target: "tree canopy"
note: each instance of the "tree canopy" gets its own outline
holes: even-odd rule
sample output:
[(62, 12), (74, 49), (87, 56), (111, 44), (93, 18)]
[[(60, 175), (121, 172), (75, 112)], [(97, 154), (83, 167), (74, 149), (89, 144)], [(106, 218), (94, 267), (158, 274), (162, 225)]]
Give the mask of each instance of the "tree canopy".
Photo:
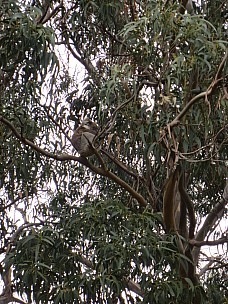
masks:
[[(69, 1), (59, 0), (34, 1), (2, 0), (0, 4), (0, 202), (1, 220), (0, 263), (1, 287), (0, 303), (223, 303), (227, 303), (227, 233), (225, 225), (228, 197), (227, 169), (228, 141), (228, 125), (227, 4), (225, 0), (180, 1), (94, 0)], [(72, 145), (73, 132), (87, 116), (100, 127), (94, 142), (88, 142), (93, 152), (93, 156), (85, 157), (79, 155)]]

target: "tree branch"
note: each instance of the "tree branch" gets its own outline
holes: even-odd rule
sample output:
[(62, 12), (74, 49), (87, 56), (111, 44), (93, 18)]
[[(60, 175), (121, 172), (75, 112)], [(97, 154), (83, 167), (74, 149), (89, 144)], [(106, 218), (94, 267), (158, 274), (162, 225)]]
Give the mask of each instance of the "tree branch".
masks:
[(209, 240), (203, 241), (189, 240), (189, 243), (194, 246), (199, 247), (207, 245), (208, 246), (214, 246), (228, 242), (228, 236), (224, 237), (223, 237), (217, 240), (211, 241), (207, 241)]
[(194, 206), (184, 186), (184, 180), (183, 171), (182, 174), (180, 178), (179, 185), (179, 189), (181, 197), (181, 200), (183, 200), (187, 208), (189, 216), (189, 238), (193, 238), (194, 236), (194, 234), (196, 223), (194, 208)]
[[(143, 297), (144, 293), (141, 289), (139, 284), (134, 282), (130, 280), (124, 279), (127, 281), (127, 285), (129, 289), (138, 295), (142, 297)], [(77, 254), (77, 257), (81, 263), (87, 266), (88, 268), (92, 269), (96, 268), (95, 267), (91, 261), (83, 256), (81, 252), (80, 254)]]
[(107, 151), (103, 149), (101, 149), (101, 153), (105, 154), (108, 158), (124, 171), (124, 172), (133, 177), (136, 179), (140, 178), (141, 180), (142, 178), (142, 177), (138, 175), (138, 174), (134, 172), (124, 164), (123, 163), (123, 162), (118, 159), (110, 153)]
[(0, 295), (0, 304), (5, 304), (14, 302), (15, 303), (25, 304), (27, 303), (23, 301), (17, 298), (16, 298), (10, 294), (4, 294)]
[(140, 83), (136, 90), (132, 95), (128, 94), (129, 96), (129, 98), (119, 105), (117, 107), (112, 114), (112, 116), (111, 118), (104, 127), (98, 134), (96, 137), (97, 138), (101, 138), (111, 130), (115, 122), (118, 112), (126, 106), (137, 97), (142, 88), (143, 88), (144, 84), (145, 83)]
[[(4, 269), (1, 263), (0, 264), (0, 273), (3, 279), (4, 285), (4, 289), (1, 295), (0, 296), (0, 304), (5, 304), (13, 302), (24, 304), (26, 304), (25, 302), (19, 299), (14, 297), (13, 294), (12, 282), (11, 273), (12, 272), (11, 267), (7, 268)], [(15, 242), (22, 231), (23, 230), (31, 226), (38, 226), (43, 224), (37, 223), (26, 223), (21, 226), (15, 231), (10, 239), (10, 240), (7, 247), (6, 254), (8, 254), (10, 250), (12, 244)]]
[[(228, 202), (228, 183), (227, 183), (224, 190), (223, 197), (220, 202), (218, 202), (207, 216), (205, 220), (203, 225), (196, 235), (195, 240), (197, 242), (202, 242), (216, 221), (221, 217), (226, 205)], [(196, 264), (197, 264), (199, 256), (200, 251), (200, 247), (195, 247), (193, 250), (193, 259), (195, 263)]]
[(228, 56), (228, 52), (226, 52), (219, 66), (218, 70), (214, 79), (206, 91), (202, 92), (191, 99), (178, 115), (168, 124), (167, 129), (169, 130), (173, 127), (179, 124), (181, 119), (195, 103), (199, 100), (204, 97), (207, 98), (207, 96), (211, 94), (217, 86), (223, 79), (224, 78), (219, 78), (226, 61)]
[(63, 7), (63, 0), (62, 0), (58, 6), (54, 8), (50, 13), (49, 10), (50, 9), (49, 4), (47, 5), (46, 6), (46, 7), (42, 16), (37, 19), (37, 24), (43, 24), (50, 20), (56, 13), (57, 15), (58, 10)]
[(80, 50), (78, 46), (74, 43), (74, 39), (71, 35), (70, 39), (71, 38), (73, 42), (77, 52), (78, 52), (78, 54), (75, 52), (71, 45), (69, 39), (69, 35), (66, 33), (69, 32), (69, 33), (72, 31), (68, 30), (66, 23), (65, 25), (65, 22), (63, 26), (65, 29), (65, 33), (66, 43), (69, 50), (75, 59), (81, 63), (85, 68), (90, 76), (91, 76), (95, 83), (99, 86), (100, 82), (98, 78), (96, 77), (97, 75), (96, 70), (91, 61), (89, 58), (84, 59), (82, 55), (83, 55), (84, 52)]
[(67, 154), (63, 154), (59, 155), (58, 154), (54, 154), (43, 149), (36, 145), (32, 142), (22, 136), (11, 123), (10, 121), (1, 116), (0, 117), (0, 121), (2, 122), (11, 129), (16, 138), (18, 138), (22, 143), (31, 147), (32, 149), (45, 156), (59, 161), (66, 161), (71, 160), (76, 161), (84, 165), (90, 169), (92, 171), (102, 176), (105, 176), (109, 178), (115, 182), (124, 189), (134, 198), (138, 201), (139, 204), (145, 207), (149, 205), (148, 204), (144, 197), (136, 191), (128, 184), (126, 182), (110, 171), (97, 167), (90, 163), (86, 158), (82, 157), (78, 157), (71, 155)]
[(204, 275), (205, 272), (209, 270), (211, 265), (214, 265), (212, 264), (216, 261), (210, 260), (200, 271), (198, 274), (199, 277), (203, 275)]

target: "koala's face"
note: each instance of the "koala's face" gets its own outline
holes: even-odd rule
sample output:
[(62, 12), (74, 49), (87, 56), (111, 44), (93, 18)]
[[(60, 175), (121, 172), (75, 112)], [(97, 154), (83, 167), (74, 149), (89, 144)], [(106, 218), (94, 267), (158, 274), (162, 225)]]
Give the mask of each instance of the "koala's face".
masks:
[(79, 153), (80, 155), (85, 157), (90, 156), (94, 154), (94, 149), (92, 146), (93, 140), (94, 138), (97, 134), (99, 130), (99, 127), (93, 122), (88, 118), (86, 118), (75, 131), (72, 138), (72, 143), (73, 145)]
[(99, 129), (97, 125), (95, 124), (97, 123), (95, 123), (88, 118), (87, 118), (83, 120), (80, 126), (81, 127), (86, 131), (95, 134), (97, 133)]

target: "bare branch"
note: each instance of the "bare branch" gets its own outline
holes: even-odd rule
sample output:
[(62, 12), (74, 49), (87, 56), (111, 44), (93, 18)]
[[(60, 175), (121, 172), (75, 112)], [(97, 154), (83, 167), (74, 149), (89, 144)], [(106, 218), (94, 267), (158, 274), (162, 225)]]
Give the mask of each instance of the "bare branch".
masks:
[[(4, 206), (2, 204), (0, 207), (0, 212), (11, 207), (11, 206), (16, 205), (17, 202), (24, 199), (27, 196), (25, 195), (27, 194), (23, 193), (19, 195), (8, 204)], [(31, 191), (26, 195), (33, 195), (34, 193), (35, 192)]]
[(139, 295), (139, 296), (143, 296), (144, 294), (144, 293), (141, 289), (139, 285), (139, 284), (136, 283), (132, 281), (128, 281), (128, 288), (132, 291)]
[(63, 7), (63, 1), (61, 1), (60, 4), (51, 11), (50, 10), (49, 4), (46, 5), (43, 15), (37, 19), (37, 24), (43, 24), (50, 20), (53, 16), (57, 14), (58, 10)]
[(221, 238), (217, 240), (211, 241), (207, 241), (209, 240), (203, 241), (189, 240), (189, 243), (194, 246), (199, 247), (207, 245), (208, 246), (215, 246), (221, 244), (227, 243), (228, 241), (228, 236)]
[[(228, 189), (228, 182), (225, 187), (223, 197), (220, 202), (218, 202), (207, 216), (205, 220), (203, 225), (196, 235), (195, 240), (197, 242), (202, 242), (214, 224), (222, 215), (224, 211), (226, 205), (228, 201), (227, 196), (226, 198), (225, 193), (227, 193)], [(195, 247), (193, 250), (193, 260), (195, 261), (196, 265), (199, 257), (200, 250), (200, 247)]]
[(214, 265), (212, 264), (216, 261), (212, 260), (210, 260), (200, 271), (198, 274), (199, 277), (205, 274), (205, 272), (209, 270), (211, 265)]
[(101, 152), (104, 154), (113, 162), (124, 171), (124, 172), (133, 177), (136, 179), (141, 178), (141, 177), (137, 175), (138, 174), (134, 172), (124, 164), (118, 159), (110, 153), (107, 151), (103, 149), (101, 149)]
[(14, 297), (14, 296), (11, 295), (13, 294), (3, 294), (1, 295), (0, 296), (0, 304), (6, 304), (14, 302), (22, 304), (26, 304), (27, 303), (19, 299)]
[(99, 86), (99, 78), (95, 76), (97, 76), (96, 70), (89, 58), (83, 58), (83, 50), (80, 50), (78, 46), (74, 43), (74, 44), (75, 50), (76, 48), (77, 54), (71, 45), (69, 38), (71, 38), (73, 42), (74, 42), (74, 38), (70, 35), (72, 37), (69, 37), (68, 33), (72, 33), (71, 32), (68, 28), (65, 22), (63, 22), (63, 26), (65, 30), (65, 33), (66, 43), (69, 50), (75, 59), (81, 63), (85, 68), (89, 74), (93, 79), (95, 83)]
[(189, 216), (189, 238), (193, 238), (194, 236), (194, 234), (196, 223), (194, 208), (194, 206), (184, 186), (184, 179), (183, 172), (179, 182), (179, 189), (181, 196), (181, 200), (183, 200), (187, 208)]

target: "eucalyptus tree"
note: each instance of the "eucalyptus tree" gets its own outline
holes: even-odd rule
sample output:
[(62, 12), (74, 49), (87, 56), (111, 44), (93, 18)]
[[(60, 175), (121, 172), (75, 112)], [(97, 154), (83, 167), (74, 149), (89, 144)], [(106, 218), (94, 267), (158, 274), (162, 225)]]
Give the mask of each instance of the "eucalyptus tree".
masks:
[[(2, 291), (0, 303), (184, 303), (225, 303), (227, 296), (226, 274), (227, 260), (226, 252), (227, 234), (224, 227), (228, 197), (228, 187), (226, 183), (228, 146), (227, 131), (228, 100), (227, 77), (227, 1), (195, 1), (189, 7), (189, 1), (143, 1), (131, 0), (31, 1), (1, 0), (0, 5), (0, 145), (1, 259)], [(74, 130), (86, 116), (100, 126), (94, 141), (89, 143), (93, 156), (81, 157), (73, 147), (71, 139)]]

